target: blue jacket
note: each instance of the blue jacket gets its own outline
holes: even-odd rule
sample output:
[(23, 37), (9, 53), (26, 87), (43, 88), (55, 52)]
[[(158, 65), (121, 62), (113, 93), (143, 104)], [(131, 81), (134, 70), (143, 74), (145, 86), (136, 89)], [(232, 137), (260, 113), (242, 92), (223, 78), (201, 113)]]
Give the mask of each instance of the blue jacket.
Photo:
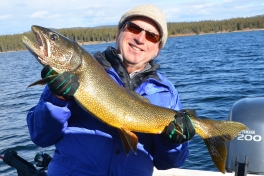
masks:
[[(101, 176), (152, 176), (154, 166), (158, 169), (166, 169), (180, 167), (188, 156), (188, 142), (181, 144), (174, 144), (166, 140), (160, 135), (137, 133), (139, 141), (137, 148), (137, 156), (132, 152), (126, 155), (117, 129), (111, 127), (95, 118), (85, 111), (74, 101), (66, 101), (56, 98), (49, 90), (46, 86), (37, 105), (30, 110), (27, 117), (27, 121), (31, 139), (37, 146), (45, 147), (55, 145), (56, 149), (54, 153), (53, 158), (48, 168), (48, 175), (53, 176), (68, 175), (75, 176), (88, 176), (92, 175)], [(155, 72), (159, 78), (159, 80), (150, 77), (140, 84), (135, 90), (139, 94), (149, 99), (153, 104), (177, 110), (182, 109), (178, 94), (172, 83), (166, 77), (159, 73)], [(122, 81), (114, 68), (110, 67), (105, 71), (118, 83), (123, 86)]]

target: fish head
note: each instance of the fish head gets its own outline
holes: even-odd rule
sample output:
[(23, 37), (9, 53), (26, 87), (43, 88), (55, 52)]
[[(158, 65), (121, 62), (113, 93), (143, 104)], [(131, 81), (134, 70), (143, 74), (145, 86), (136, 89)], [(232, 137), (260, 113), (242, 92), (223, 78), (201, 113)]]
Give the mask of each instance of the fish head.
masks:
[(31, 41), (25, 36), (23, 36), (22, 41), (27, 48), (37, 59), (42, 65), (49, 65), (55, 71), (58, 73), (61, 73), (65, 71), (73, 72), (81, 65), (82, 61), (81, 53), (82, 51), (81, 47), (77, 43), (71, 39), (64, 36), (50, 29), (40, 26), (34, 25), (31, 28), (34, 35), (35, 35), (37, 43)]

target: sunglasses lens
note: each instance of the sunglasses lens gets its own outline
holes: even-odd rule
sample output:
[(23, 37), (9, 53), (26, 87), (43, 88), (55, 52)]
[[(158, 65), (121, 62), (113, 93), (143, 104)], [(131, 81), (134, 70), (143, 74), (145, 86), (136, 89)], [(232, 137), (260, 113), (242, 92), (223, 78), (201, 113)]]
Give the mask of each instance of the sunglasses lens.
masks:
[[(128, 22), (126, 25), (127, 30), (134, 34), (138, 34), (145, 29), (140, 28), (138, 25), (137, 25), (131, 22)], [(148, 41), (155, 43), (159, 42), (161, 37), (160, 36), (145, 30), (146, 33), (146, 35), (145, 36)]]
[(134, 34), (139, 34), (142, 30), (140, 27), (132, 23), (128, 23), (127, 25), (127, 29)]
[(159, 42), (160, 38), (161, 37), (157, 35), (146, 31), (146, 39), (154, 43), (155, 43)]

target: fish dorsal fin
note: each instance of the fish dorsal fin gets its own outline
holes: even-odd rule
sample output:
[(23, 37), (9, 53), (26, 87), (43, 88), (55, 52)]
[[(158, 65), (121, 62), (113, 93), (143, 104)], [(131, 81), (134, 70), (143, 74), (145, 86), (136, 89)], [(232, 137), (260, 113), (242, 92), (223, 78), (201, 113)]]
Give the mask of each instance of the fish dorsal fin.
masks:
[(132, 149), (135, 154), (136, 154), (137, 150), (138, 137), (132, 132), (129, 131), (122, 128), (121, 129), (120, 127), (119, 132), (122, 142), (123, 145), (126, 153), (128, 155), (131, 149)]
[(133, 96), (139, 99), (140, 100), (141, 100), (147, 103), (150, 103), (149, 99), (143, 97), (137, 93), (129, 89), (126, 90)]
[(40, 85), (44, 85), (52, 80), (59, 75), (57, 74), (50, 76), (43, 79), (41, 79), (37, 81), (36, 81), (28, 86), (27, 88), (31, 87), (32, 86)]

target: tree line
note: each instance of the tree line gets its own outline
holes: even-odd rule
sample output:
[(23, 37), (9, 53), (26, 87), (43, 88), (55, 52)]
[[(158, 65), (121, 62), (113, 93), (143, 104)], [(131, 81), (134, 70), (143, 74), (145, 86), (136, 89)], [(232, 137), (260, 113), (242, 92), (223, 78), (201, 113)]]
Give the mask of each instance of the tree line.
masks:
[[(234, 18), (226, 20), (210, 20), (195, 22), (171, 22), (167, 23), (168, 25), (168, 35), (173, 36), (193, 34), (212, 33), (227, 32), (247, 30), (256, 29), (264, 29), (264, 15), (260, 16), (244, 18)], [(85, 28), (75, 28), (53, 29), (58, 32), (67, 37), (72, 39), (80, 44), (85, 44), (88, 42), (107, 42), (116, 40), (117, 30), (117, 26), (105, 26), (107, 27)], [(34, 33), (30, 32), (26, 32), (21, 34), (7, 35), (0, 35), (0, 52), (24, 50), (26, 49), (24, 45), (21, 40), (23, 36), (27, 36), (30, 40), (35, 41)]]

